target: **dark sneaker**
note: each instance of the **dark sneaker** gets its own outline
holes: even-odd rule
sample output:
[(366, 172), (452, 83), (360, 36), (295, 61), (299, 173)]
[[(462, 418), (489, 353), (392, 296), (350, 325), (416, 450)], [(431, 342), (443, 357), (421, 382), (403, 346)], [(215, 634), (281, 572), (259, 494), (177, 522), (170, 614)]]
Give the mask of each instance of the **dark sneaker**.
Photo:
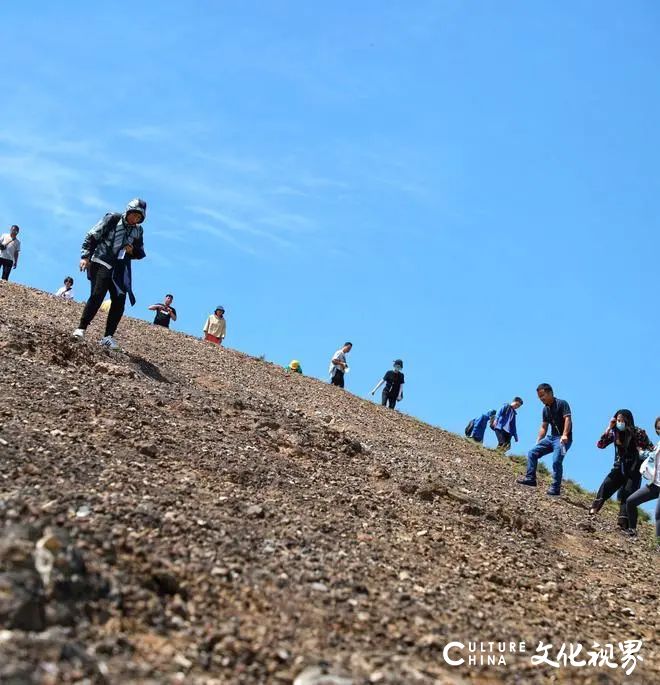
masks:
[(560, 496), (560, 488), (553, 486), (551, 486), (547, 491), (546, 495), (553, 496)]
[(589, 510), (589, 514), (593, 516), (597, 514), (601, 509), (604, 503), (604, 498), (595, 498)]
[(629, 538), (635, 538), (637, 537), (637, 533), (636, 529), (633, 529), (627, 528), (625, 529), (621, 529), (621, 534)]
[(516, 482), (518, 484), (527, 486), (536, 487), (537, 483), (535, 479), (530, 479), (525, 476), (517, 479)]

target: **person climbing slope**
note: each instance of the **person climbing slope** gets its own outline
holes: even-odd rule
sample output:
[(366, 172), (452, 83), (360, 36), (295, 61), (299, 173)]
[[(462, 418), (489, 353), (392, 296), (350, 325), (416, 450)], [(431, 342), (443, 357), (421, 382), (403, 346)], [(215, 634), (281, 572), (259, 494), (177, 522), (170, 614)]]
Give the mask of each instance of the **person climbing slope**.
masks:
[(56, 291), (55, 296), (65, 300), (70, 301), (74, 299), (73, 291), (74, 279), (68, 275), (64, 280), (63, 285)]
[(123, 213), (107, 213), (86, 235), (81, 249), (80, 271), (86, 271), (91, 285), (91, 293), (83, 311), (79, 326), (73, 333), (73, 337), (82, 339), (89, 325), (97, 314), (106, 294), (110, 293), (111, 304), (106, 323), (104, 336), (100, 341), (102, 345), (110, 349), (120, 349), (114, 335), (123, 315), (127, 294), (133, 306), (136, 301), (132, 287), (131, 261), (145, 258), (142, 224), (146, 217), (146, 202), (139, 197), (130, 201)]
[(507, 452), (511, 446), (511, 437), (518, 443), (518, 438), (516, 424), (517, 411), (523, 404), (523, 399), (517, 396), (509, 403), (503, 405), (497, 413), (492, 424), (492, 428), (497, 437), (498, 443), (498, 449)]
[(299, 374), (303, 374), (301, 363), (297, 360), (293, 360), (285, 367), (286, 371), (287, 371)]
[(382, 398), (381, 402), (382, 406), (387, 406), (393, 410), (397, 403), (403, 399), (403, 386), (405, 382), (404, 372), (402, 372), (403, 366), (403, 362), (400, 358), (393, 361), (393, 369), (387, 371), (371, 392), (372, 397), (380, 387), (384, 384), (385, 386), (382, 392)]
[(603, 481), (589, 510), (590, 515), (596, 515), (608, 499), (618, 491), (619, 507), (618, 526), (624, 530), (630, 528), (635, 529), (637, 521), (637, 511), (635, 506), (634, 510), (633, 519), (629, 519), (626, 503), (627, 498), (639, 489), (641, 481), (640, 466), (643, 460), (640, 456), (640, 450), (648, 450), (654, 448), (646, 432), (635, 425), (633, 414), (627, 409), (620, 409), (614, 414), (604, 432), (596, 443), (599, 449), (604, 449), (614, 443), (615, 455), (613, 466)]
[(476, 417), (469, 422), (465, 429), (465, 436), (471, 439), (478, 443), (483, 443), (486, 429), (489, 424), (492, 426), (492, 422), (497, 412), (494, 409), (481, 415)]
[[(538, 460), (545, 455), (552, 454), (553, 483), (546, 493), (551, 496), (560, 496), (563, 473), (563, 461), (572, 444), (572, 431), (573, 425), (571, 411), (568, 402), (555, 397), (552, 387), (546, 383), (542, 383), (537, 388), (537, 395), (544, 406), (542, 413), (542, 421), (536, 444), (528, 453), (527, 462), (527, 471), (525, 476), (517, 479), (517, 484), (535, 487), (537, 483), (536, 476)], [(546, 435), (550, 427), (550, 436)]]

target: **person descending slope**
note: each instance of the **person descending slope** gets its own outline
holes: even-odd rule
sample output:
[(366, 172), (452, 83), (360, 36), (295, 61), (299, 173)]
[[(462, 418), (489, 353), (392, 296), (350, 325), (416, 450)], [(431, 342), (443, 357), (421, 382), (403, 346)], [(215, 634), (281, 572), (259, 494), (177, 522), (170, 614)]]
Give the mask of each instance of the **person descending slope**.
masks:
[(403, 361), (397, 358), (393, 363), (393, 369), (387, 371), (371, 392), (373, 396), (379, 388), (385, 383), (385, 386), (382, 392), (382, 398), (381, 402), (382, 406), (389, 406), (389, 408), (394, 409), (397, 403), (403, 399), (403, 386), (405, 382), (404, 372), (402, 372), (403, 366)]
[[(545, 455), (552, 454), (553, 461), (552, 465), (554, 478), (551, 486), (546, 493), (551, 496), (560, 496), (563, 473), (563, 461), (572, 443), (572, 418), (570, 406), (565, 400), (555, 398), (552, 387), (546, 383), (542, 383), (537, 388), (537, 394), (544, 407), (542, 413), (542, 422), (539, 432), (536, 445), (528, 452), (527, 463), (527, 472), (525, 476), (517, 479), (518, 484), (535, 487), (537, 483), (536, 476), (538, 460)], [(549, 426), (552, 434), (547, 436)]]
[[(632, 537), (636, 536), (636, 526), (631, 523), (636, 520), (636, 510), (639, 505), (657, 499), (655, 515), (656, 552), (660, 553), (660, 440), (652, 451), (646, 453), (646, 458), (639, 470), (648, 482), (627, 498), (626, 503), (627, 514), (630, 524), (627, 531), (622, 531)], [(655, 421), (655, 433), (660, 436), (660, 416)]]
[(612, 468), (606, 476), (599, 489), (589, 511), (590, 515), (594, 515), (598, 513), (604, 504), (615, 492), (619, 491), (619, 509), (618, 524), (620, 528), (624, 530), (636, 528), (637, 518), (637, 508), (633, 508), (634, 519), (629, 519), (626, 503), (627, 498), (639, 489), (641, 481), (640, 466), (643, 459), (640, 456), (640, 450), (654, 449), (647, 434), (643, 429), (636, 427), (632, 413), (626, 409), (620, 409), (612, 417), (606, 429), (596, 444), (599, 449), (604, 449), (612, 443), (615, 448), (615, 456)]
[(522, 398), (515, 396), (511, 403), (506, 404), (501, 407), (492, 423), (492, 427), (497, 437), (498, 443), (498, 450), (506, 452), (510, 449), (512, 436), (518, 443), (518, 438), (516, 424), (517, 411), (523, 404)]
[(292, 360), (289, 364), (285, 369), (290, 372), (301, 374), (303, 374), (303, 372), (301, 364), (298, 360)]
[(492, 422), (497, 412), (494, 409), (471, 420), (467, 425), (465, 429), (465, 436), (471, 439), (478, 443), (483, 443), (486, 427), (490, 424), (492, 429)]
[(329, 373), (331, 377), (330, 383), (338, 387), (344, 388), (344, 380), (345, 374), (349, 369), (346, 356), (352, 349), (352, 342), (345, 342), (341, 349), (336, 351), (331, 359), (329, 370)]
[(215, 344), (221, 346), (226, 335), (226, 321), (224, 318), (225, 308), (219, 304), (215, 309), (213, 314), (209, 315), (205, 323), (203, 330), (204, 336), (204, 340)]
[(113, 337), (123, 315), (127, 294), (133, 306), (136, 301), (132, 288), (131, 261), (145, 258), (142, 224), (146, 217), (146, 201), (137, 198), (129, 202), (123, 214), (115, 213), (108, 213), (87, 233), (83, 242), (81, 253), (80, 270), (86, 272), (91, 285), (91, 293), (83, 311), (79, 326), (73, 333), (74, 338), (83, 338), (87, 328), (97, 314), (106, 294), (110, 293), (111, 304), (101, 345), (111, 349), (118, 349), (119, 346)]

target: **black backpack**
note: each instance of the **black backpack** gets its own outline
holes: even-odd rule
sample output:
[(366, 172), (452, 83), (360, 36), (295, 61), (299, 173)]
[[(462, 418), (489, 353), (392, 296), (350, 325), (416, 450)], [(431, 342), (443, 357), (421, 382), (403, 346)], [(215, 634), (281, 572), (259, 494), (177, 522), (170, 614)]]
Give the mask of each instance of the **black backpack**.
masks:
[(465, 429), (465, 433), (466, 437), (470, 437), (471, 434), (474, 428), (475, 422), (473, 418), (467, 425)]

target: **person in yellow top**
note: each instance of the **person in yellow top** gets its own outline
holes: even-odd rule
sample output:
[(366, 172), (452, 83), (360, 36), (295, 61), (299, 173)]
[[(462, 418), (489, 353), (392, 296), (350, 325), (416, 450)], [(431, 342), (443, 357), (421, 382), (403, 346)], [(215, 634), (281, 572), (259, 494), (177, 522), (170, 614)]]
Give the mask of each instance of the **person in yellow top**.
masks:
[(218, 345), (221, 345), (226, 335), (226, 321), (224, 317), (225, 310), (223, 306), (217, 306), (213, 314), (209, 316), (203, 328), (204, 340), (211, 342)]
[(303, 374), (302, 366), (298, 360), (292, 360), (287, 367), (285, 367), (287, 371), (296, 373), (301, 374)]

